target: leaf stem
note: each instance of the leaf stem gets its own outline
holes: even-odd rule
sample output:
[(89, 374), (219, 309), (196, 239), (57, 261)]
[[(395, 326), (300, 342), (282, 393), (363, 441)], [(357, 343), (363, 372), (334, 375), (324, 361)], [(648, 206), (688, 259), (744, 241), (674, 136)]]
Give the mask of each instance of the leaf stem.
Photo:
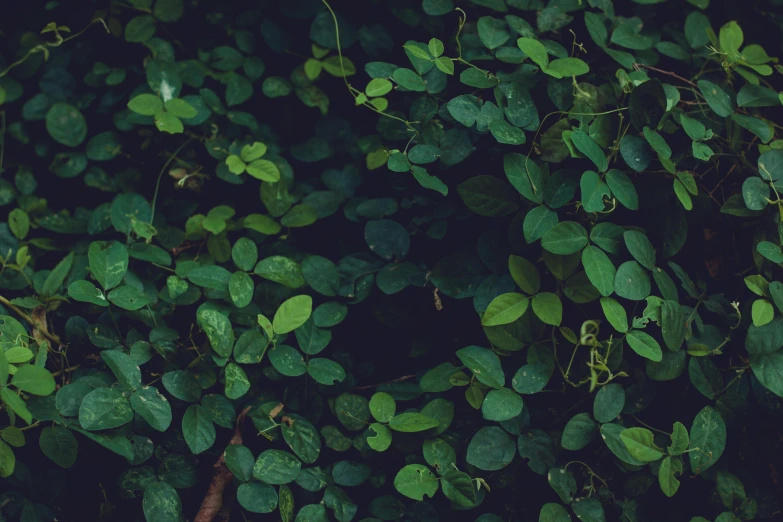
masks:
[(157, 178), (156, 184), (151, 207), (151, 213), (149, 221), (149, 225), (153, 223), (158, 195), (161, 181), (164, 173), (168, 167), (176, 157), (178, 153), (182, 151), (186, 145), (187, 145), (196, 138), (190, 137), (177, 148), (169, 157), (161, 169)]
[(58, 345), (63, 344), (61, 339), (57, 335), (50, 333), (36, 322), (26, 313), (3, 296), (0, 296), (0, 303), (14, 311), (18, 315), (24, 319), (27, 322), (39, 330), (41, 334), (49, 340)]

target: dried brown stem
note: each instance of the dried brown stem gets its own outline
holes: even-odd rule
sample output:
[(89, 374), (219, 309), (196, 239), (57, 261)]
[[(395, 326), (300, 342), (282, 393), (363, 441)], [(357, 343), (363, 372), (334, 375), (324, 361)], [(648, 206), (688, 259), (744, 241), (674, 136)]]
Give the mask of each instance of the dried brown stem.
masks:
[[(224, 493), (227, 486), (232, 482), (233, 474), (228, 468), (225, 461), (224, 454), (221, 455), (214, 465), (213, 476), (199, 510), (194, 519), (194, 522), (213, 522), (220, 513), (224, 505)], [(237, 417), (235, 432), (228, 445), (242, 444), (243, 439), (242, 434), (242, 426), (245, 417), (250, 410), (250, 407), (246, 407)], [(231, 501), (229, 498), (226, 503), (227, 507)]]
[(50, 341), (59, 346), (59, 345), (63, 344), (60, 338), (56, 335), (49, 332), (45, 324), (43, 326), (38, 324), (32, 317), (23, 311), (4, 297), (0, 296), (0, 303), (1, 303), (12, 310), (27, 322), (33, 326), (45, 337)]

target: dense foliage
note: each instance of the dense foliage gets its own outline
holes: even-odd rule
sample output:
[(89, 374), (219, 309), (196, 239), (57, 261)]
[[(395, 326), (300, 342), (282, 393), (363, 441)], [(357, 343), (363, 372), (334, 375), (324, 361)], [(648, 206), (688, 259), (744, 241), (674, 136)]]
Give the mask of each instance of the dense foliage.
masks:
[(36, 0), (4, 4), (0, 33), (0, 506), (0, 521), (125, 520), (416, 521), (738, 521), (780, 518), (783, 382), (783, 125), (780, 54), (783, 4), (780, 0), (382, 0), (368, 1)]

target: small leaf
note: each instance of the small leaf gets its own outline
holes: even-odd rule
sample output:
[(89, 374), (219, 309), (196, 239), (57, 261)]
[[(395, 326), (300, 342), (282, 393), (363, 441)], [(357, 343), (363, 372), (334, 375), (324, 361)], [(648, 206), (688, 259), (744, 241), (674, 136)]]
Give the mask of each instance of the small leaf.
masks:
[(275, 333), (279, 335), (290, 332), (294, 330), (305, 323), (312, 313), (312, 299), (310, 296), (300, 295), (291, 298), (282, 303), (275, 314), (274, 318), (272, 322)]
[(526, 296), (516, 293), (508, 293), (495, 297), (485, 311), (481, 322), (483, 326), (496, 326), (511, 323), (515, 321), (524, 314), (527, 309), (529, 304), (529, 300)]
[(632, 457), (642, 462), (650, 462), (660, 459), (663, 455), (663, 450), (655, 445), (653, 432), (644, 428), (629, 428), (620, 432), (620, 438), (626, 447)]
[(410, 464), (401, 469), (394, 478), (394, 488), (403, 495), (412, 499), (422, 501), (425, 496), (433, 497), (437, 491), (439, 485), (438, 480), (434, 474), (425, 466), (418, 464)]

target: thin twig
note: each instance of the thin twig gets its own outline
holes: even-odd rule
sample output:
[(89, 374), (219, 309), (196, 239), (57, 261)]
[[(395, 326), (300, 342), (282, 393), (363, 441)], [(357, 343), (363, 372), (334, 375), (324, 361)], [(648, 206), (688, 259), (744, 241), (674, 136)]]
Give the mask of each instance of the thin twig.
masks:
[(183, 150), (183, 148), (196, 138), (190, 137), (177, 148), (170, 156), (164, 164), (160, 171), (156, 182), (155, 191), (153, 197), (151, 212), (149, 223), (152, 224), (154, 219), (155, 209), (161, 181), (164, 173), (168, 167), (173, 161), (176, 158), (177, 154)]
[(80, 368), (80, 364), (76, 364), (78, 365), (71, 366), (55, 372), (51, 374), (54, 378), (62, 374), (72, 372)]
[(372, 385), (368, 385), (354, 388), (357, 390), (362, 390), (371, 389), (387, 384), (409, 380), (416, 377), (416, 375), (412, 374), (411, 375), (407, 375), (394, 379), (384, 382)]
[(699, 88), (696, 84), (689, 80), (670, 71), (668, 71), (651, 66), (639, 63), (634, 63), (634, 68), (643, 68), (673, 77), (678, 79), (681, 81), (686, 83), (694, 88)]

